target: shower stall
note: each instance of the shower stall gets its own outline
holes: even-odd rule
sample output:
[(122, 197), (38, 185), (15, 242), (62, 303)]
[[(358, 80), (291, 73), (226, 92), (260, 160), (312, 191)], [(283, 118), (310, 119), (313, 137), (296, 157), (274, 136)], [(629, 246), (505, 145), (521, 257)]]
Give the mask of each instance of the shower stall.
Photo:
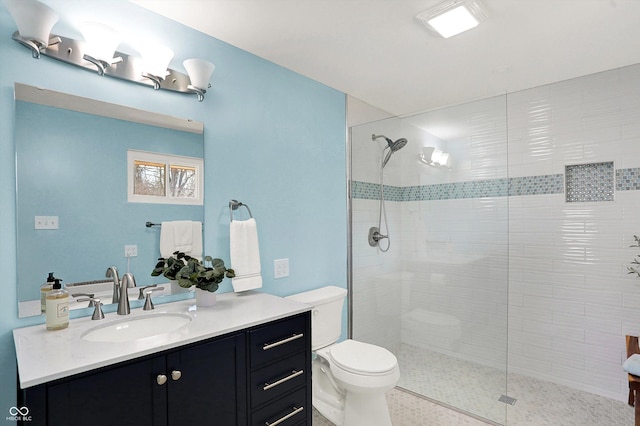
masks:
[[(626, 403), (629, 383), (621, 365), (626, 357), (625, 335), (637, 335), (640, 328), (640, 284), (626, 269), (636, 254), (634, 235), (639, 235), (640, 192), (640, 64), (409, 116), (390, 118), (351, 127), (349, 140), (350, 222), (350, 329), (352, 338), (386, 347), (397, 356), (401, 373), (400, 388), (499, 424), (631, 424), (624, 418), (613, 421), (613, 416), (634, 415)], [(370, 228), (379, 227), (379, 245), (370, 245)], [(566, 415), (564, 422), (547, 418), (549, 413)], [(403, 140), (402, 148), (394, 150), (396, 140)], [(538, 392), (543, 385), (553, 392)]]
[(351, 190), (351, 310), (351, 330), (353, 338), (388, 348), (398, 357), (401, 373), (399, 387), (503, 425), (506, 417), (507, 376), (508, 231), (506, 95), (402, 118), (391, 118), (350, 128)]

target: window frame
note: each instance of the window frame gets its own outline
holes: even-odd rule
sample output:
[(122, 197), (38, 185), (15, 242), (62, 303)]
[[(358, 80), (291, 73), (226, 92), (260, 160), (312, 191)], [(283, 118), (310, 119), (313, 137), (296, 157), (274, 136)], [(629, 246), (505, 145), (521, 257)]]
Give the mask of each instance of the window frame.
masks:
[[(128, 202), (137, 203), (169, 204), (180, 205), (203, 205), (204, 195), (204, 158), (182, 156), (171, 154), (152, 152), (139, 150), (127, 149), (127, 198)], [(134, 165), (135, 161), (139, 161), (161, 163), (165, 165), (165, 174), (167, 194), (163, 196), (134, 194)], [(170, 170), (171, 165), (177, 166), (192, 167), (196, 170), (196, 196), (191, 198), (171, 196), (169, 188)]]

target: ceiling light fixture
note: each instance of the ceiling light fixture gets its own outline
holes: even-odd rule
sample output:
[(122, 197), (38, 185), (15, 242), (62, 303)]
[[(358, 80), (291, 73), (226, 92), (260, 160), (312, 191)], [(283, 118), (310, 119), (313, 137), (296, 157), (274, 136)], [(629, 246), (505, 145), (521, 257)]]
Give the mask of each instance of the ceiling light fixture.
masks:
[(416, 19), (428, 28), (444, 38), (448, 38), (468, 30), (475, 27), (488, 17), (486, 12), (478, 0), (448, 0), (439, 4), (428, 10), (417, 15)]
[(188, 74), (168, 68), (174, 52), (169, 48), (151, 43), (140, 49), (142, 57), (126, 54), (115, 50), (121, 42), (121, 37), (115, 30), (101, 23), (80, 24), (79, 28), (85, 40), (76, 40), (51, 34), (53, 27), (59, 18), (55, 11), (46, 5), (36, 0), (3, 0), (10, 12), (18, 28), (11, 37), (15, 40), (30, 49), (34, 58), (38, 59), (43, 55), (87, 70), (96, 71), (100, 74), (160, 89), (183, 93), (196, 94), (199, 102), (203, 101), (205, 92), (210, 86), (209, 81), (215, 67), (211, 63), (198, 59), (196, 68), (204, 71), (197, 75), (185, 65)]

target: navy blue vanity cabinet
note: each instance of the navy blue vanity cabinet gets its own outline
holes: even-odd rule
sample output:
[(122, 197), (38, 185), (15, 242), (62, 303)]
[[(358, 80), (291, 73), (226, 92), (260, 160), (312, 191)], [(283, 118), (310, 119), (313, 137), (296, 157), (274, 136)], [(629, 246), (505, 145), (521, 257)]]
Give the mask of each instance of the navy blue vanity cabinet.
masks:
[(18, 407), (29, 407), (30, 421), (22, 423), (27, 426), (67, 426), (80, 425), (103, 426), (229, 426), (266, 425), (295, 426), (312, 424), (311, 386), (311, 316), (305, 312), (217, 337), (97, 369), (18, 391)]
[(250, 366), (250, 384), (249, 388), (251, 417), (250, 424), (254, 426), (274, 425), (285, 426), (312, 425), (311, 383), (311, 335), (310, 312), (302, 314), (254, 328), (248, 333)]
[(246, 367), (245, 332), (227, 338), (181, 350), (167, 355), (168, 390), (168, 402), (167, 407), (169, 426), (195, 425), (243, 425), (247, 424)]
[(243, 425), (247, 425), (246, 362), (246, 333), (242, 332), (201, 342), (142, 358), (81, 374), (23, 390), (19, 392), (20, 403), (30, 408), (31, 420), (26, 425), (68, 426), (73, 425), (120, 426)]

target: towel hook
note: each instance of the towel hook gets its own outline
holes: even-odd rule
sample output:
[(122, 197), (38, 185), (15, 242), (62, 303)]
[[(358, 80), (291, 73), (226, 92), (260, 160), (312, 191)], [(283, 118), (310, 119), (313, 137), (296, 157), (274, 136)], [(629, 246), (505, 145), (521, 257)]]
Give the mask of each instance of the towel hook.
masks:
[(237, 200), (233, 199), (229, 201), (230, 215), (230, 221), (233, 221), (233, 211), (238, 209), (239, 207), (244, 206), (248, 211), (250, 217), (253, 218), (252, 213), (248, 205), (242, 203)]

